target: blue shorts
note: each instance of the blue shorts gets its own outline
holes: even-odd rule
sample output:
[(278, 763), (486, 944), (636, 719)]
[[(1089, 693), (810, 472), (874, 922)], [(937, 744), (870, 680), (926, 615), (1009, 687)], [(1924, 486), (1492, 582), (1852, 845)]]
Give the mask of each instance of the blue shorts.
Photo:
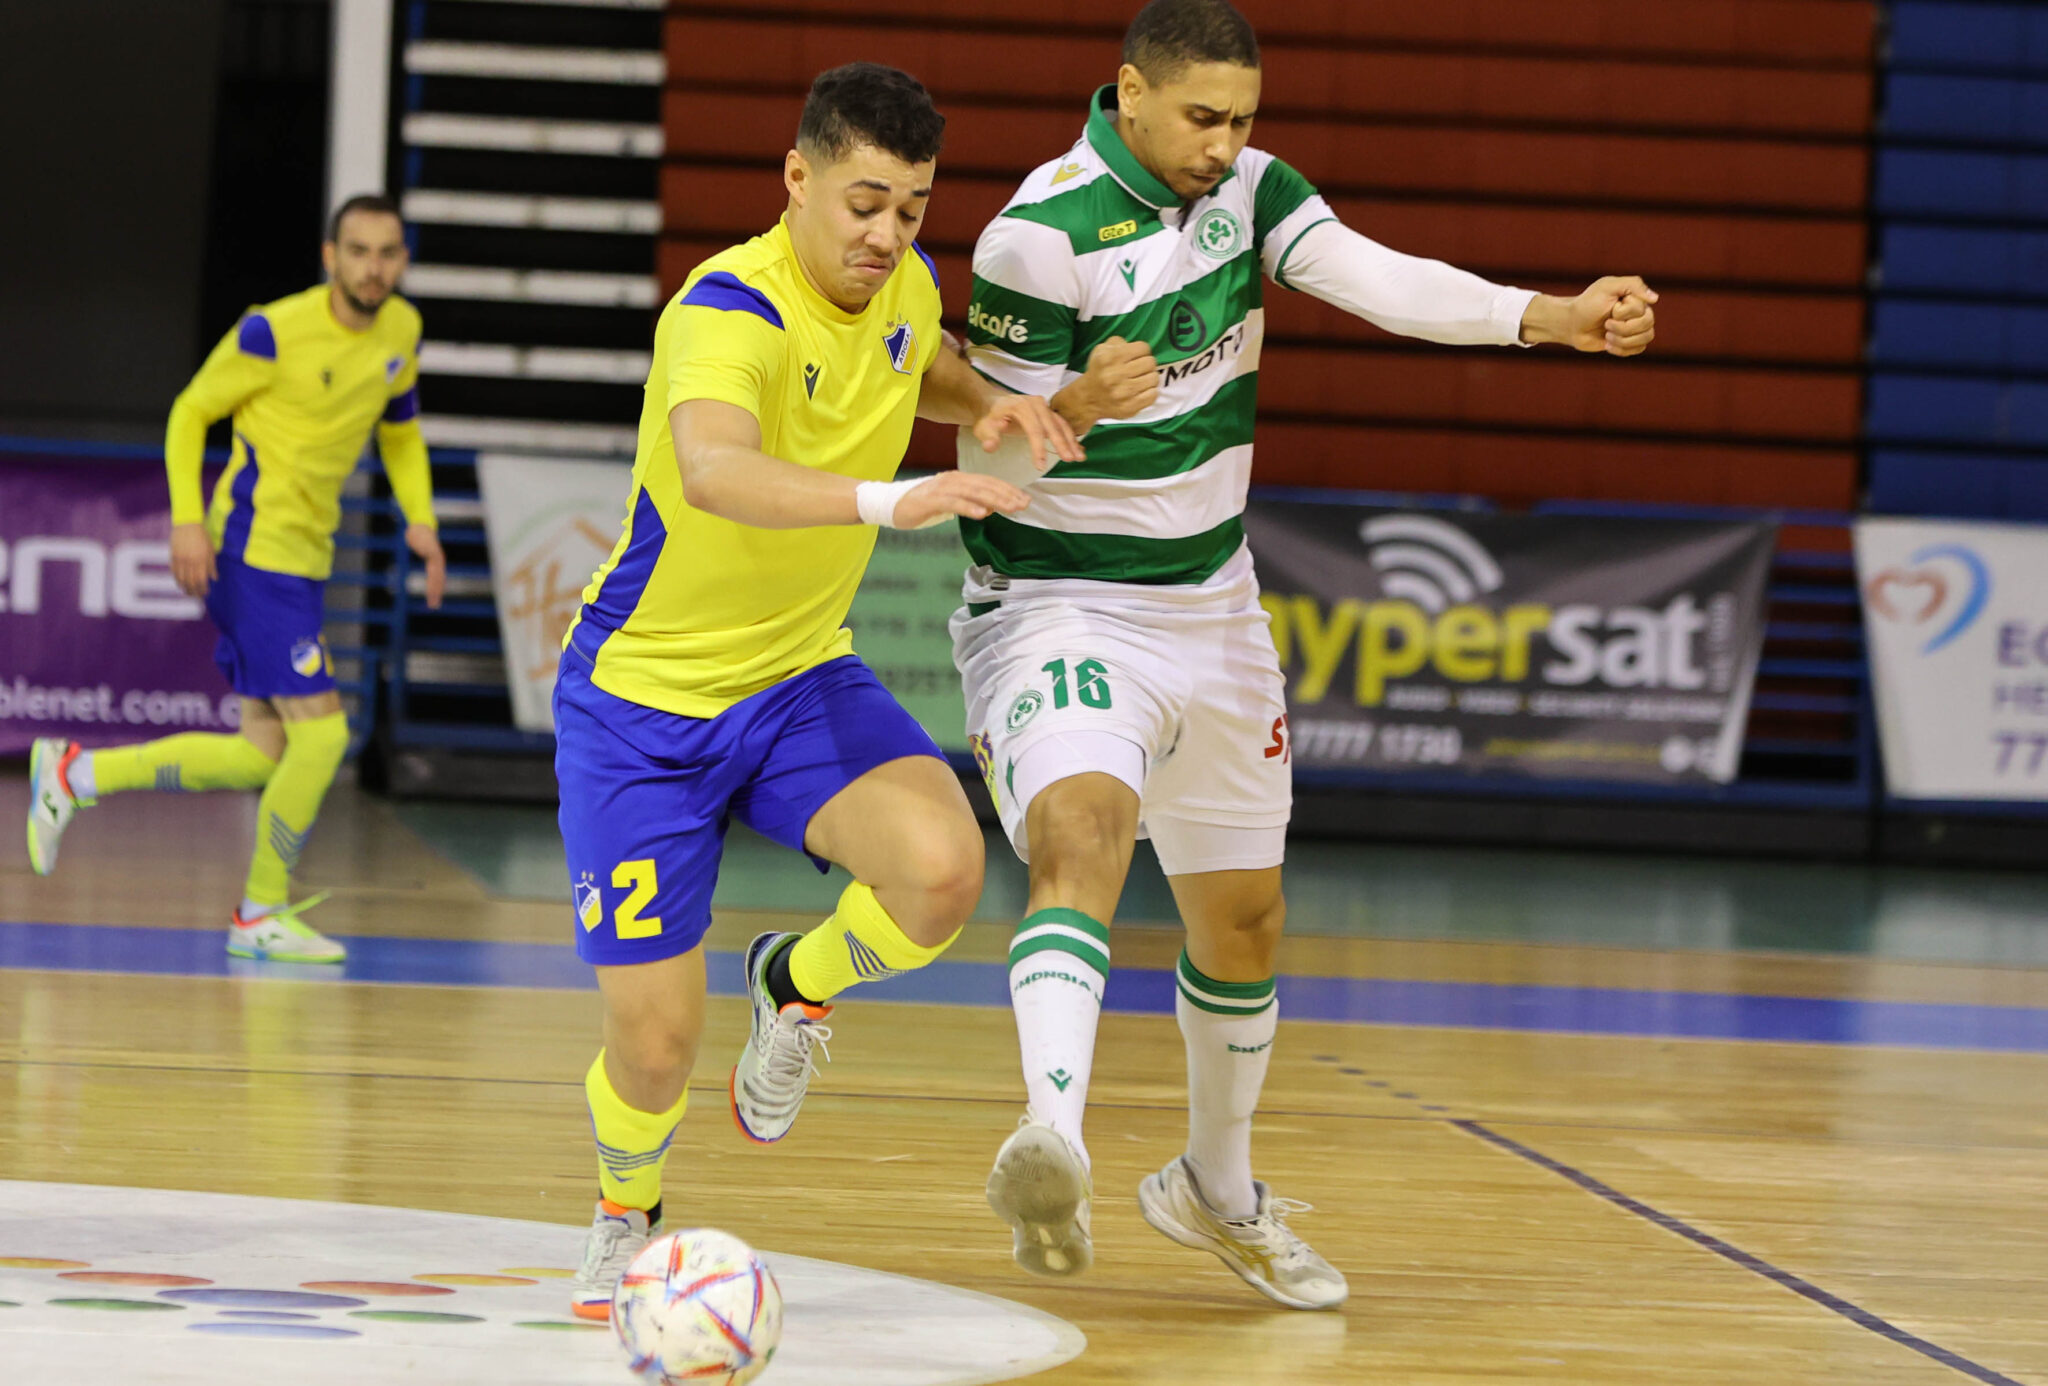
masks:
[(208, 590), (205, 610), (221, 634), (215, 650), (215, 660), (234, 692), (249, 698), (304, 697), (335, 689), (333, 663), (322, 633), (324, 621), (324, 581), (252, 568), (225, 550), (217, 555), (218, 578)]
[(595, 966), (642, 963), (680, 956), (698, 947), (711, 921), (711, 903), (728, 822), (734, 818), (777, 843), (801, 852), (811, 817), (847, 785), (882, 764), (909, 756), (943, 756), (936, 744), (856, 656), (844, 656), (755, 694), (711, 719), (689, 718), (624, 700), (595, 687), (583, 660), (572, 650), (565, 653), (554, 695), (561, 830), (566, 849), (579, 957)]

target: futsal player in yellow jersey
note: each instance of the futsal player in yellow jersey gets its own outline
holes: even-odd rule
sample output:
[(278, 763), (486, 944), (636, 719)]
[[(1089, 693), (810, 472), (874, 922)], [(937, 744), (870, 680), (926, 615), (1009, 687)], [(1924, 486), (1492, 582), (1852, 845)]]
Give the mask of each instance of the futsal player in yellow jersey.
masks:
[[(446, 569), (434, 522), (427, 450), (416, 419), (420, 315), (394, 291), (408, 259), (397, 205), (379, 195), (348, 200), (334, 215), (322, 253), (329, 282), (244, 313), (173, 405), (167, 432), (174, 575), (187, 595), (202, 596), (220, 634), (216, 659), (241, 702), (239, 735), (183, 734), (144, 744), (89, 752), (53, 737), (34, 743), (29, 837), (32, 864), (40, 875), (53, 869), (62, 832), (77, 809), (109, 794), (135, 790), (260, 789), (257, 841), (243, 900), (228, 929), (228, 952), (239, 956), (297, 962), (341, 962), (345, 949), (306, 925), (290, 898), (291, 873), (346, 749), (348, 733), (322, 632), (324, 585), (331, 571), (342, 487), (374, 431), (385, 468), (407, 521), (406, 542), (425, 561), (428, 604), (439, 605)], [(201, 504), (202, 453), (209, 424), (233, 415), (232, 457), (205, 510)]]
[(944, 122), (914, 78), (871, 63), (825, 72), (812, 86), (784, 172), (789, 205), (776, 228), (699, 266), (659, 318), (628, 515), (619, 544), (592, 580), (566, 640), (555, 697), (561, 813), (580, 955), (595, 966), (604, 1007), (604, 1046), (585, 1076), (602, 1192), (571, 1302), (579, 1316), (606, 1318), (619, 1273), (661, 1224), (661, 1165), (682, 1115), (701, 1033), (706, 982), (703, 943), (726, 824), (734, 818), (819, 863), (841, 863), (854, 877), (832, 917), (806, 934), (763, 933), (745, 957), (754, 1023), (731, 1080), (732, 1111), (742, 1134), (760, 1143), (782, 1139), (797, 1114), (834, 995), (850, 986), (920, 967), (939, 956), (969, 915), (981, 889), (984, 843), (957, 780), (932, 741), (853, 654), (843, 620), (881, 525), (906, 527), (1024, 508), (1025, 493), (1002, 480), (954, 472), (921, 481), (892, 482), (916, 416), (972, 426), (986, 448), (1015, 429), (1041, 465), (1082, 455), (1072, 433), (1040, 398), (998, 391), (941, 344), (936, 270), (912, 240), (925, 213)]

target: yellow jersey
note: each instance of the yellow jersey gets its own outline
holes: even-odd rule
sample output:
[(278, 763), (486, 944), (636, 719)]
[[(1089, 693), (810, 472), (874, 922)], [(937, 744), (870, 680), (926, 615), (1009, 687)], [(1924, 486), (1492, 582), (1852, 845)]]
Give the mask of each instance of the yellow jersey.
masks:
[(864, 524), (779, 530), (749, 527), (693, 508), (685, 500), (668, 415), (681, 402), (702, 399), (736, 404), (759, 419), (764, 452), (794, 463), (863, 480), (893, 478), (909, 440), (922, 379), (940, 347), (940, 298), (934, 265), (915, 245), (863, 311), (849, 314), (822, 296), (803, 274), (784, 224), (699, 265), (660, 314), (641, 419), (628, 515), (619, 542), (587, 587), (565, 647), (590, 666), (594, 685), (627, 701), (685, 716), (711, 718), (741, 700), (853, 650), (844, 619), (875, 543), (876, 530)]
[[(221, 340), (172, 407), (165, 445), (174, 523), (207, 522), (215, 548), (258, 569), (316, 579), (330, 576), (342, 488), (375, 429), (382, 462), (408, 523), (433, 523), (431, 483), (426, 445), (416, 420), (420, 314), (396, 293), (385, 299), (369, 329), (355, 332), (334, 319), (327, 284), (249, 310)], [(202, 517), (200, 474), (206, 427), (231, 414), (233, 433), (230, 461)]]

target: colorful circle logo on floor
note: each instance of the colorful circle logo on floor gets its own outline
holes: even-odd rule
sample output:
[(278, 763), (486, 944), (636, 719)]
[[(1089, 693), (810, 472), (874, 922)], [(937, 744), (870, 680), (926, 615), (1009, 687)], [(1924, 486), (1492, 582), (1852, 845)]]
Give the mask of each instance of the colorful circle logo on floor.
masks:
[[(616, 1386), (631, 1379), (609, 1330), (569, 1315), (566, 1283), (581, 1252), (583, 1229), (444, 1213), (185, 1192), (0, 1181), (0, 1356), (11, 1382), (111, 1380), (222, 1386), (381, 1386), (385, 1383), (489, 1383), (493, 1386)], [(839, 1386), (966, 1386), (1030, 1376), (1078, 1356), (1085, 1342), (1071, 1325), (1026, 1307), (942, 1285), (765, 1251), (783, 1289), (789, 1317), (773, 1378), (828, 1380)]]

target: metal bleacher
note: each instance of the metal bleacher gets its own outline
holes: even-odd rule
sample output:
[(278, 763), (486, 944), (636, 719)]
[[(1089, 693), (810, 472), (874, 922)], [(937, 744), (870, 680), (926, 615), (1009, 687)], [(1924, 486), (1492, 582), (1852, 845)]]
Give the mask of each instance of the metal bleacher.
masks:
[(1891, 8), (1891, 56), (1884, 79), (1873, 214), (1880, 234), (1873, 306), (1868, 432), (1871, 441), (1869, 507), (1877, 512), (2004, 520), (2048, 520), (2048, 7), (2017, 3), (1936, 3), (1902, 0)]

